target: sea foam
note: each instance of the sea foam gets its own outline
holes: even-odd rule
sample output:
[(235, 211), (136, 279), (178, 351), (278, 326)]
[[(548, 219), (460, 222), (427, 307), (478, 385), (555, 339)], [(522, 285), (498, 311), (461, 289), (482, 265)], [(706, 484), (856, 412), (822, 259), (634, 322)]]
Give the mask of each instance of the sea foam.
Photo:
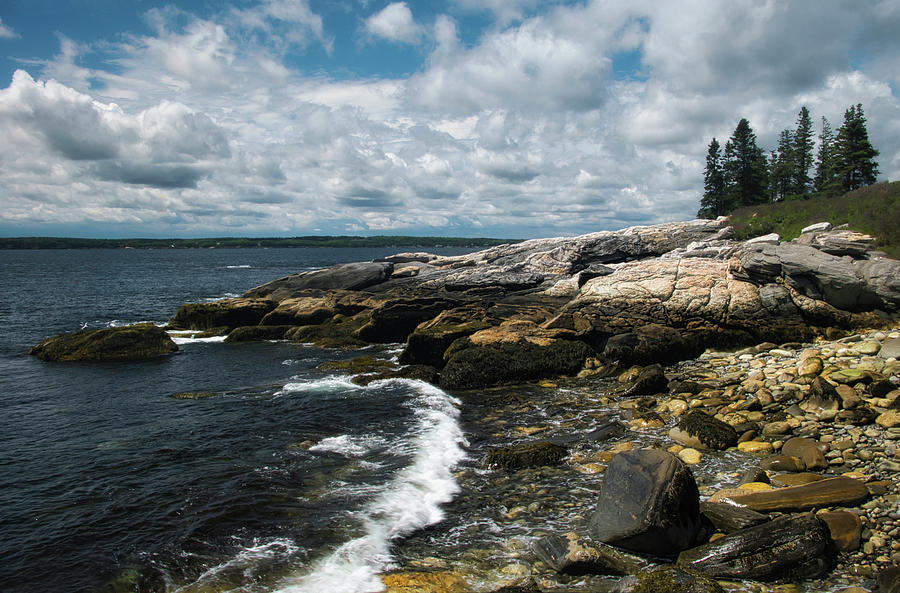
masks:
[[(345, 543), (313, 565), (308, 573), (289, 579), (278, 589), (278, 593), (367, 593), (385, 589), (377, 574), (392, 565), (391, 542), (443, 519), (444, 515), (441, 505), (450, 501), (459, 489), (453, 477), (453, 469), (466, 456), (463, 448), (465, 441), (458, 419), (458, 401), (438, 388), (422, 382), (394, 379), (408, 384), (417, 394), (406, 404), (413, 409), (415, 421), (410, 437), (414, 457), (410, 464), (397, 473), (360, 513), (363, 535)], [(384, 382), (375, 382), (371, 387), (376, 387)]]

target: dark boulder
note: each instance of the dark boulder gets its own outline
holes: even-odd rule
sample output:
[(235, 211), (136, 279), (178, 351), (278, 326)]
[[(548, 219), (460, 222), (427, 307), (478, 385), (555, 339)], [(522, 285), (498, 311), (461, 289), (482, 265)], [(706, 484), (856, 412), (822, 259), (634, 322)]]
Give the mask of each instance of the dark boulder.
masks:
[(153, 358), (169, 354), (178, 350), (178, 346), (173, 342), (164, 329), (150, 324), (88, 330), (61, 334), (44, 340), (30, 350), (30, 354), (44, 361), (129, 361)]
[(720, 450), (736, 446), (739, 436), (732, 426), (714, 417), (699, 410), (692, 410), (683, 417), (676, 427), (672, 428), (669, 433), (670, 438), (690, 447), (697, 447)]
[(804, 467), (797, 471), (823, 469), (828, 468), (828, 463), (822, 450), (822, 445), (816, 441), (812, 439), (804, 437), (794, 437), (787, 440), (783, 445), (781, 451), (783, 455), (796, 457), (802, 460)]
[(501, 342), (481, 344), (463, 343), (448, 350), (448, 358), (440, 379), (440, 386), (447, 389), (471, 389), (489, 386), (518, 383), (561, 375), (574, 374), (583, 368), (584, 362), (594, 351), (583, 342), (560, 339), (538, 344), (525, 339), (514, 342)]
[(287, 325), (259, 325), (255, 326), (245, 326), (236, 328), (227, 335), (225, 341), (229, 343), (258, 341), (275, 340), (283, 340), (287, 331), (294, 327)]
[(357, 336), (363, 341), (371, 343), (383, 343), (404, 342), (417, 326), (424, 321), (430, 320), (444, 310), (458, 305), (458, 301), (452, 301), (447, 299), (426, 297), (427, 298), (407, 298), (391, 299), (372, 309), (369, 321), (357, 330)]
[(608, 339), (603, 352), (604, 357), (624, 365), (637, 364), (668, 363), (690, 357), (697, 348), (691, 345), (677, 329), (654, 323), (648, 323), (631, 331), (614, 335)]
[(655, 448), (620, 453), (613, 458), (604, 477), (596, 509), (589, 523), (590, 534), (595, 540), (636, 552), (671, 557), (697, 544), (707, 533), (707, 525), (700, 514), (698, 489), (692, 473), (684, 463), (672, 454)]
[(577, 575), (594, 574), (610, 574), (623, 575), (636, 573), (648, 565), (644, 559), (607, 545), (581, 538), (573, 533), (566, 536), (546, 536), (536, 540), (533, 545), (534, 554), (561, 574)]
[(272, 300), (251, 298), (237, 298), (205, 303), (183, 304), (177, 311), (175, 316), (170, 322), (170, 326), (177, 329), (198, 329), (205, 330), (218, 327), (226, 327), (230, 330), (236, 327), (258, 325), (265, 315), (276, 307), (276, 303)]
[(358, 262), (354, 263), (340, 264), (324, 269), (290, 275), (256, 287), (246, 292), (243, 297), (266, 298), (279, 301), (289, 298), (308, 290), (362, 290), (386, 281), (393, 271), (394, 265), (389, 262)]
[(668, 389), (668, 380), (664, 374), (662, 366), (658, 364), (652, 364), (641, 369), (631, 386), (625, 391), (624, 395), (628, 397), (651, 395), (665, 393)]
[(559, 464), (569, 453), (566, 447), (547, 441), (526, 443), (505, 447), (499, 447), (490, 449), (484, 459), (484, 465), (489, 468), (498, 468), (508, 470), (515, 470), (532, 467), (536, 467)]
[(683, 552), (679, 555), (677, 563), (694, 569), (715, 578), (730, 578), (766, 581), (781, 579), (807, 579), (821, 576), (833, 566), (835, 554), (827, 526), (813, 514), (786, 515), (765, 523), (729, 534), (712, 542)]

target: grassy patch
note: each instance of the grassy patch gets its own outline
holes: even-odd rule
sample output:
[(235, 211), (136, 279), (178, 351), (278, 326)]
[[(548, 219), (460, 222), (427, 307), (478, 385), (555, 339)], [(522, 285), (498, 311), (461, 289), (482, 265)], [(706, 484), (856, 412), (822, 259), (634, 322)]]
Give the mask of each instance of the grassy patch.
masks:
[(785, 240), (796, 238), (804, 227), (814, 223), (827, 221), (836, 226), (846, 224), (850, 229), (876, 236), (878, 247), (894, 259), (900, 259), (900, 182), (884, 182), (865, 187), (837, 197), (814, 197), (743, 208), (734, 212), (730, 217), (735, 229), (736, 239), (745, 239), (775, 232)]

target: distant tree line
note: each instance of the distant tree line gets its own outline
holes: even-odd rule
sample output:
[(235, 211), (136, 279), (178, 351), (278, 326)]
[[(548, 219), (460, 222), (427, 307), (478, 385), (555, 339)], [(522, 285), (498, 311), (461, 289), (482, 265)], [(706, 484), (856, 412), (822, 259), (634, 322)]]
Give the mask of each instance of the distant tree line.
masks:
[(417, 247), (483, 247), (520, 242), (520, 239), (395, 236), (373, 236), (369, 237), (349, 236), (307, 236), (283, 238), (236, 238), (232, 237), (187, 239), (102, 239), (37, 237), (0, 238), (0, 249), (120, 249), (125, 248), (148, 249), (190, 248), (247, 248), (290, 247)]
[(713, 138), (708, 147), (704, 179), (704, 192), (697, 215), (701, 218), (714, 218), (742, 207), (819, 195), (830, 196), (838, 195), (875, 183), (878, 173), (878, 163), (874, 160), (879, 153), (869, 141), (862, 105), (858, 104), (846, 110), (843, 123), (835, 135), (826, 117), (821, 117), (821, 131), (818, 137), (818, 150), (814, 159), (813, 154), (816, 145), (810, 113), (804, 105), (799, 112), (795, 129), (784, 129), (780, 134), (777, 148), (767, 156), (757, 143), (755, 134), (746, 118), (741, 118), (723, 150), (717, 139)]

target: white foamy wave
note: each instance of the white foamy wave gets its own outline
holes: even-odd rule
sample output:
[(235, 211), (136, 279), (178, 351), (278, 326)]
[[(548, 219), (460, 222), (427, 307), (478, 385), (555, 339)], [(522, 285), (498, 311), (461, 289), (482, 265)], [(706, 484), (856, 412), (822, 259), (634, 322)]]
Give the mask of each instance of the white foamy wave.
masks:
[(296, 381), (288, 382), (278, 391), (273, 395), (278, 396), (288, 395), (292, 393), (303, 392), (315, 393), (352, 390), (357, 391), (364, 388), (351, 382), (348, 377), (335, 375), (320, 379), (300, 379), (295, 377)]
[(206, 303), (210, 303), (232, 298), (236, 298), (241, 295), (237, 293), (226, 293), (222, 295), (214, 297), (205, 297), (200, 299), (199, 302)]
[(248, 264), (243, 264), (241, 265), (229, 265), (225, 266), (227, 270), (228, 269), (248, 269), (252, 268), (252, 266)]
[(339, 436), (325, 438), (315, 445), (308, 449), (312, 452), (329, 452), (341, 454), (350, 457), (363, 457), (378, 447), (382, 447), (386, 444), (386, 440), (382, 437), (377, 435), (367, 435), (361, 436), (341, 435)]
[(196, 332), (190, 332), (184, 335), (179, 335), (179, 332), (169, 331), (170, 337), (177, 345), (181, 345), (201, 343), (209, 343), (224, 342), (227, 336), (218, 336), (197, 338), (192, 336), (196, 335)]
[(441, 505), (450, 501), (459, 489), (451, 472), (465, 456), (463, 448), (465, 441), (458, 419), (458, 401), (437, 388), (421, 382), (401, 380), (417, 390), (417, 396), (411, 402), (417, 422), (412, 438), (415, 455), (410, 465), (399, 472), (361, 512), (364, 535), (347, 542), (313, 566), (311, 572), (287, 582), (279, 589), (279, 593), (366, 593), (385, 590), (377, 574), (391, 565), (390, 541), (406, 536), (414, 531), (442, 520), (444, 515)]
[(253, 578), (257, 572), (270, 563), (279, 559), (295, 555), (302, 550), (292, 540), (282, 538), (263, 543), (257, 543), (240, 551), (236, 556), (221, 564), (209, 568), (190, 584), (174, 589), (173, 593), (178, 593), (198, 590), (205, 586), (219, 591), (219, 586), (227, 582), (230, 586), (231, 577), (239, 575), (238, 580)]

